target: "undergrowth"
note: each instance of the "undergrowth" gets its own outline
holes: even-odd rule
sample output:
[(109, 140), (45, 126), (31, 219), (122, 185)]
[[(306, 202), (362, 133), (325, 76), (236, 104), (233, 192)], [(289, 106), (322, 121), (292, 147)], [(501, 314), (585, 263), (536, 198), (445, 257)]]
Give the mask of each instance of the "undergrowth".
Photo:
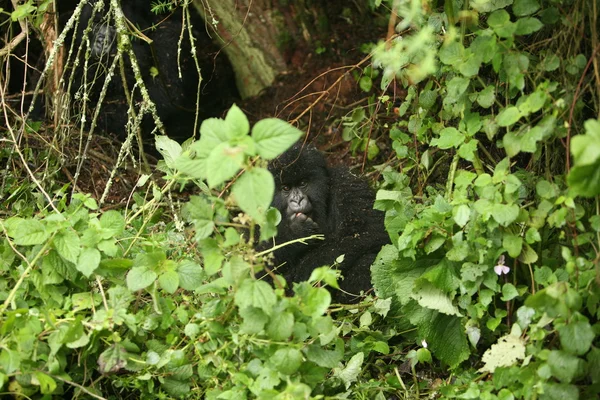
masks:
[[(217, 399), (272, 398), (338, 398), (589, 399), (600, 393), (599, 307), (600, 191), (600, 146), (597, 2), (578, 0), (439, 1), (369, 1), (376, 12), (392, 11), (388, 40), (372, 47), (372, 65), (356, 77), (371, 103), (341, 119), (344, 140), (373, 159), (381, 149), (392, 149), (388, 161), (375, 167), (381, 177), (375, 208), (385, 211), (391, 243), (383, 248), (371, 270), (374, 292), (357, 305), (332, 304), (328, 287), (337, 276), (329, 268), (317, 269), (309, 281), (293, 284), (294, 296), (257, 278), (270, 254), (254, 252), (253, 242), (274, 236), (280, 214), (269, 207), (275, 185), (265, 165), (301, 137), (301, 131), (279, 119), (264, 119), (251, 128), (246, 116), (234, 105), (223, 119), (204, 120), (199, 139), (180, 144), (164, 136), (156, 135), (155, 145), (162, 158), (156, 168), (161, 176), (139, 175), (135, 190), (119, 209), (102, 207), (101, 199), (60, 184), (61, 160), (28, 145), (27, 137), (48, 135), (59, 144), (64, 125), (36, 124), (11, 109), (2, 90), (2, 108), (8, 131), (0, 155), (3, 161), (0, 263), (0, 390), (17, 398), (196, 398)], [(25, 3), (11, 15), (15, 20), (38, 27), (47, 2)]]

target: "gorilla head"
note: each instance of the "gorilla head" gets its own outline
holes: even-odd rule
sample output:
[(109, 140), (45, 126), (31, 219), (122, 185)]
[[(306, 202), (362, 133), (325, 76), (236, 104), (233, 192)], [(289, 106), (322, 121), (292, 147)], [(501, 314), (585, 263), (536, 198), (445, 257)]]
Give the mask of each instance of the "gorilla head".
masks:
[(344, 292), (332, 293), (337, 301), (352, 301), (357, 298), (348, 293), (357, 294), (370, 288), (370, 266), (381, 247), (390, 241), (384, 228), (382, 212), (373, 210), (374, 194), (364, 180), (352, 175), (346, 167), (329, 168), (324, 157), (315, 147), (303, 145), (300, 141), (278, 158), (270, 162), (269, 169), (275, 180), (275, 194), (272, 205), (280, 211), (282, 218), (275, 241), (279, 244), (316, 234), (323, 234), (326, 239), (288, 245), (274, 251), (277, 272), (283, 275), (289, 283), (302, 281), (308, 279), (315, 268), (325, 265), (333, 265), (341, 254), (345, 255), (344, 260), (337, 265), (345, 280), (339, 283)]
[(280, 211), (283, 220), (280, 226), (280, 238), (282, 234), (289, 239), (304, 237), (319, 233), (325, 234), (327, 225), (327, 205), (329, 197), (329, 175), (324, 158), (319, 152), (312, 148), (307, 148), (302, 152), (302, 144), (297, 144), (269, 165), (269, 169), (274, 176), (276, 185), (275, 197), (272, 205)]

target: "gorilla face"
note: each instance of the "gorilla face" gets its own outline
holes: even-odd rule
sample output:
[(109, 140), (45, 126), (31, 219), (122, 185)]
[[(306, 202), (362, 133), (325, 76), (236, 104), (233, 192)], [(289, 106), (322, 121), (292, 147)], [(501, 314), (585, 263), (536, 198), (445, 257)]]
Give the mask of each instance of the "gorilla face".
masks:
[(270, 165), (270, 170), (275, 178), (276, 188), (273, 204), (280, 212), (282, 216), (282, 222), (280, 226), (280, 235), (284, 235), (287, 239), (291, 239), (309, 236), (318, 233), (327, 234), (327, 206), (329, 195), (329, 176), (323, 156), (315, 149), (307, 147), (303, 149), (301, 144), (297, 144)]

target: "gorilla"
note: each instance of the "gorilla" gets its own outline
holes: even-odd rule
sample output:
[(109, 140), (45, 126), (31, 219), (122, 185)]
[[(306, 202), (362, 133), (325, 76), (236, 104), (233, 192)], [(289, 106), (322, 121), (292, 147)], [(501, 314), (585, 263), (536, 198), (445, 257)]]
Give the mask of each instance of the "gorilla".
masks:
[(307, 280), (315, 268), (325, 265), (333, 265), (340, 255), (344, 255), (343, 261), (336, 265), (344, 278), (339, 282), (342, 290), (333, 292), (333, 300), (340, 302), (350, 302), (358, 300), (358, 294), (371, 288), (370, 267), (383, 244), (389, 243), (389, 237), (384, 228), (384, 212), (372, 209), (375, 197), (366, 181), (355, 176), (345, 167), (328, 168), (324, 157), (316, 148), (298, 143), (269, 164), (269, 169), (275, 180), (275, 194), (272, 205), (280, 211), (282, 218), (275, 241), (278, 244), (315, 234), (323, 234), (326, 239), (290, 244), (274, 251), (275, 265), (279, 267), (276, 272), (284, 276), (288, 283)]
[[(220, 49), (213, 44), (204, 29), (204, 23), (197, 12), (191, 7), (190, 17), (194, 42), (202, 77), (198, 73), (195, 62), (191, 55), (191, 44), (187, 30), (182, 31), (182, 7), (174, 7), (170, 12), (158, 14), (152, 12), (152, 5), (146, 0), (128, 0), (120, 2), (123, 13), (136, 32), (130, 36), (132, 48), (140, 68), (141, 77), (169, 136), (181, 140), (190, 137), (194, 131), (198, 84), (201, 78), (201, 89), (199, 119), (220, 116), (233, 100), (239, 98), (232, 67), (223, 55), (216, 57)], [(83, 8), (77, 27), (70, 40), (76, 42), (75, 50), (82, 49), (78, 60), (67, 65), (74, 79), (73, 90), (81, 91), (85, 73), (87, 79), (87, 89), (89, 96), (81, 92), (75, 98), (90, 98), (92, 113), (96, 106), (108, 68), (117, 52), (117, 40), (115, 23), (108, 0), (91, 0)], [(117, 66), (116, 74), (111, 79), (99, 116), (98, 127), (123, 138), (124, 128), (130, 117), (127, 113), (128, 105), (122, 80)], [(128, 56), (124, 56), (127, 91), (134, 92), (134, 103), (141, 101), (139, 90), (135, 90), (135, 79)], [(63, 24), (71, 17), (73, 4), (68, 1), (61, 5), (60, 10)], [(150, 117), (145, 117), (142, 126), (142, 131), (147, 134), (154, 130), (154, 123)], [(83, 71), (87, 56), (88, 70)], [(178, 45), (181, 40), (181, 52), (178, 52)]]

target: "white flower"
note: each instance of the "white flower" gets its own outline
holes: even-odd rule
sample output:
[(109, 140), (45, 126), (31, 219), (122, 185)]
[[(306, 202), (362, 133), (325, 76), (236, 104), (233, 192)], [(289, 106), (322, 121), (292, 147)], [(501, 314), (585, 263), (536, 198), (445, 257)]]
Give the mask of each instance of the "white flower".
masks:
[(511, 269), (507, 266), (503, 264), (505, 264), (505, 259), (504, 255), (501, 255), (498, 260), (498, 265), (494, 266), (494, 270), (497, 275), (508, 274), (510, 270)]

